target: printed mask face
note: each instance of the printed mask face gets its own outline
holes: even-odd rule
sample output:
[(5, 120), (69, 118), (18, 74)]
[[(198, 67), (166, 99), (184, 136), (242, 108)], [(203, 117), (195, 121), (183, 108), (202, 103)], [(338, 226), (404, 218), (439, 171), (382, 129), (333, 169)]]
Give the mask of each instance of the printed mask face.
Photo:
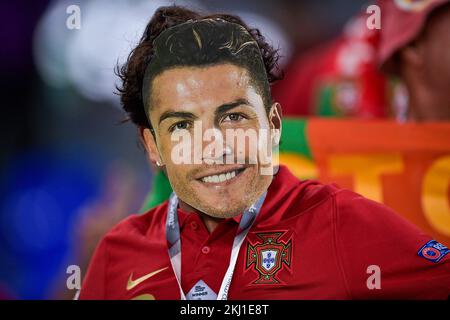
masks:
[[(180, 31), (175, 31), (155, 40), (157, 58), (151, 63), (146, 72), (143, 95), (153, 132), (146, 130), (144, 137), (151, 158), (156, 159), (163, 164), (173, 189), (180, 199), (193, 208), (217, 218), (226, 218), (239, 215), (262, 195), (271, 183), (273, 174), (272, 147), (277, 145), (281, 122), (279, 104), (271, 104), (268, 83), (258, 46), (241, 26), (219, 20), (220, 28), (215, 32), (221, 36), (214, 37), (215, 22), (205, 21), (203, 28), (196, 23), (183, 25)], [(181, 45), (176, 38), (185, 43), (183, 52), (178, 51)], [(179, 56), (169, 57), (178, 52)], [(240, 32), (243, 37), (235, 37)], [(193, 51), (187, 55), (186, 50)], [(161, 42), (164, 48), (158, 47)]]

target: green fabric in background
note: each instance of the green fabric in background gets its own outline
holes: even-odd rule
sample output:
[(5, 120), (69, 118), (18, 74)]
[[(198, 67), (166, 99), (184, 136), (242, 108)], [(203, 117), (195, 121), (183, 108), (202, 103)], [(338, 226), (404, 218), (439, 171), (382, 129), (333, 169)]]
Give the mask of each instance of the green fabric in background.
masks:
[(150, 191), (145, 200), (140, 212), (145, 212), (167, 200), (172, 192), (172, 189), (168, 179), (162, 170), (158, 170), (153, 174), (152, 186)]
[(313, 157), (309, 145), (307, 137), (307, 127), (308, 121), (304, 119), (285, 118), (282, 122), (282, 135), (280, 144), (279, 148), (281, 153), (296, 153), (302, 155), (311, 160), (313, 159)]

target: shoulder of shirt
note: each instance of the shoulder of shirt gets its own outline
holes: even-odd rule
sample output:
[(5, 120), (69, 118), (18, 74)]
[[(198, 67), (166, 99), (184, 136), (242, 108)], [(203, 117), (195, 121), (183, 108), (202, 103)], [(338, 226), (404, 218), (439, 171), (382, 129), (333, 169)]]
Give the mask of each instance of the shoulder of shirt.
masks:
[[(325, 203), (332, 200), (338, 194), (345, 191), (334, 184), (324, 184), (316, 180), (300, 180), (290, 175), (289, 179), (289, 183), (282, 186), (277, 186), (277, 189), (284, 189), (283, 191), (279, 191), (277, 196), (275, 196), (276, 202), (271, 205), (276, 206), (289, 206), (284, 210), (286, 215), (303, 215), (315, 208), (319, 207)], [(279, 208), (272, 208), (276, 210)]]
[(414, 224), (385, 204), (374, 201), (352, 191), (345, 189), (341, 189), (334, 194), (336, 210), (335, 222), (337, 225), (338, 229), (349, 229), (357, 227), (370, 232), (381, 234), (387, 234), (402, 233), (405, 237), (412, 236), (428, 236)]
[[(394, 216), (394, 219), (403, 219), (391, 209), (384, 205), (376, 202), (348, 189), (342, 188), (334, 184), (323, 184), (314, 180), (299, 181), (289, 193), (293, 198), (292, 205), (295, 209), (295, 214), (304, 214), (313, 209), (329, 201), (331, 201), (337, 215), (342, 219), (355, 219), (355, 222), (363, 222), (366, 220), (381, 219), (386, 216)], [(379, 213), (377, 215), (371, 214), (375, 212)]]
[(301, 180), (297, 177), (285, 166), (280, 166), (279, 170), (275, 176), (269, 188), (268, 193), (264, 207), (267, 211), (276, 212), (283, 211), (284, 218), (294, 215), (294, 216), (303, 214), (311, 209), (332, 198), (336, 193), (340, 191), (339, 187), (333, 184), (324, 184), (314, 180)]
[(355, 192), (348, 189), (342, 188), (335, 184), (324, 184), (315, 180), (299, 180), (297, 184), (290, 193), (294, 194), (295, 200), (301, 208), (297, 211), (303, 212), (311, 209), (327, 201), (333, 201), (337, 211), (346, 210), (351, 214), (358, 214), (362, 213), (367, 209), (376, 209), (389, 211), (390, 209), (383, 205), (367, 198)]

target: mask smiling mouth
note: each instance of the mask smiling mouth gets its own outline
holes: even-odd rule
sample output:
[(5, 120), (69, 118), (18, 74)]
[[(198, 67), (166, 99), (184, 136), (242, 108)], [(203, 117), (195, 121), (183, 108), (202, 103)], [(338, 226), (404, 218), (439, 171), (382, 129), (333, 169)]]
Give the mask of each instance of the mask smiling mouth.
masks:
[(205, 174), (202, 174), (202, 177), (195, 179), (203, 183), (210, 184), (219, 184), (230, 181), (237, 177), (238, 176), (244, 171), (248, 168), (246, 167), (239, 167), (241, 168), (237, 168), (231, 169), (218, 171)]

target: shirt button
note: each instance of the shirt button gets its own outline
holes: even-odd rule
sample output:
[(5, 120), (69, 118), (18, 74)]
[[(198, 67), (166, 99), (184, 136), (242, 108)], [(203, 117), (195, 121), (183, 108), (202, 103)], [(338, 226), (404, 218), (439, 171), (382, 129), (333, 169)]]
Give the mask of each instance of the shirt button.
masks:
[(204, 246), (202, 249), (202, 253), (204, 254), (208, 254), (210, 251), (210, 247), (208, 246)]
[(193, 221), (190, 223), (192, 229), (195, 230), (197, 230), (198, 226), (197, 222)]

